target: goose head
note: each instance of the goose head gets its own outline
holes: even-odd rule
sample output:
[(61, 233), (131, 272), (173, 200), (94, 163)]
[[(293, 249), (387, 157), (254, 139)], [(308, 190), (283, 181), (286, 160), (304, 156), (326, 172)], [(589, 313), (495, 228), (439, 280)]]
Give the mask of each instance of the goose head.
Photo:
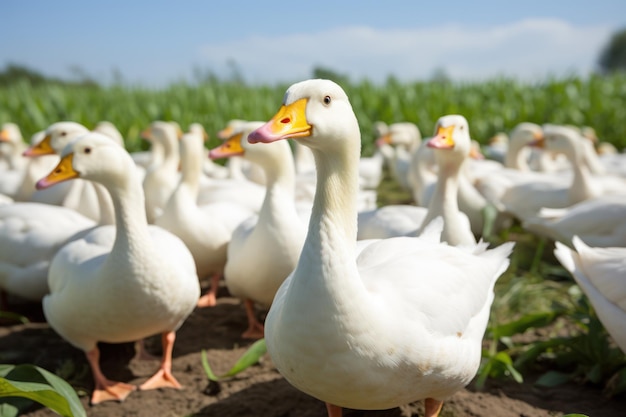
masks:
[(14, 155), (21, 153), (21, 148), (25, 146), (20, 128), (15, 123), (4, 123), (0, 132), (0, 157), (5, 158), (10, 158)]
[(58, 122), (51, 125), (46, 129), (44, 138), (39, 142), (31, 146), (24, 152), (24, 156), (36, 156), (54, 154), (60, 154), (67, 145), (79, 136), (89, 132), (89, 130), (84, 126), (75, 122), (66, 121), (62, 122)]
[(515, 127), (511, 133), (510, 142), (516, 144), (523, 145), (528, 145), (536, 141), (540, 141), (543, 137), (543, 129), (537, 124), (529, 122), (522, 122)]
[(508, 146), (509, 142), (509, 137), (506, 133), (502, 132), (499, 132), (490, 138), (488, 142), (489, 146), (497, 148), (505, 148)]
[(156, 121), (151, 124), (148, 136), (152, 142), (157, 142), (169, 151), (174, 151), (178, 149), (178, 140), (182, 135), (182, 133), (179, 126), (172, 122)]
[(225, 140), (231, 137), (246, 121), (241, 119), (232, 119), (227, 123), (226, 127), (217, 132), (217, 137), (222, 140)]
[(579, 132), (575, 129), (567, 126), (553, 125), (547, 124), (549, 125), (544, 125), (544, 138), (532, 143), (532, 145), (541, 147), (546, 151), (554, 153), (562, 153), (571, 161), (576, 161), (584, 157), (583, 141), (585, 140)]
[(394, 123), (389, 126), (389, 134), (391, 137), (391, 143), (396, 146), (400, 146), (411, 149), (418, 145), (421, 141), (422, 136), (420, 130), (414, 123), (408, 122), (401, 122), (399, 123)]
[(204, 127), (199, 123), (192, 123), (189, 127), (189, 133), (193, 134), (198, 135), (202, 137), (203, 141), (207, 141), (209, 138), (209, 136)]
[(123, 136), (114, 124), (108, 121), (101, 121), (96, 124), (93, 130), (94, 131), (102, 133), (108, 136), (116, 142), (120, 146), (124, 147), (124, 143)]
[(80, 178), (97, 182), (105, 185), (118, 183), (122, 184), (127, 182), (129, 172), (134, 172), (130, 168), (134, 164), (128, 152), (120, 152), (120, 147), (106, 135), (96, 132), (88, 132), (68, 144), (61, 153), (61, 159), (57, 165), (50, 174), (36, 183), (36, 189), (43, 189), (64, 181)]
[(341, 87), (330, 80), (316, 79), (299, 82), (289, 87), (284, 96), (283, 103), (278, 112), (270, 121), (248, 135), (248, 140), (252, 143), (262, 142), (267, 143), (282, 139), (294, 139), (316, 151), (320, 151), (327, 155), (332, 153), (360, 155), (360, 134), (358, 122), (350, 104), (348, 97)]
[(264, 122), (252, 121), (241, 125), (234, 131), (233, 136), (224, 141), (224, 143), (218, 147), (211, 150), (209, 156), (213, 159), (235, 156), (241, 156), (252, 162), (256, 163), (264, 167), (271, 167), (279, 164), (283, 164), (293, 158), (289, 144), (284, 141), (268, 144), (253, 144), (248, 141), (248, 137), (250, 133), (264, 125)]
[(469, 156), (471, 149), (471, 141), (468, 123), (465, 117), (461, 115), (447, 115), (438, 119), (435, 128), (435, 135), (427, 142), (427, 146), (435, 150), (435, 158), (440, 166), (450, 164), (460, 166), (465, 159)]
[(20, 129), (18, 125), (14, 123), (4, 123), (0, 132), (0, 142), (7, 143), (11, 143), (13, 144), (23, 142), (23, 138)]

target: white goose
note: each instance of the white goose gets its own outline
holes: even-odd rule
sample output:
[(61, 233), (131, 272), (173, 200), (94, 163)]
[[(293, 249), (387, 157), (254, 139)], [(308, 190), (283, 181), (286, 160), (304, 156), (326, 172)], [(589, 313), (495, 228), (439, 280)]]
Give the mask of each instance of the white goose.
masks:
[(459, 210), (458, 198), (459, 184), (459, 177), (470, 151), (471, 142), (467, 120), (462, 115), (448, 115), (440, 118), (437, 122), (435, 128), (435, 136), (426, 141), (426, 146), (433, 151), (438, 168), (438, 176), (428, 208), (405, 205), (396, 205), (383, 207), (372, 211), (360, 212), (358, 218), (358, 239), (386, 238), (397, 236), (416, 236), (432, 221), (438, 217), (442, 217), (444, 225), (441, 238), (446, 242), (452, 245), (475, 245), (476, 242), (467, 216)]
[(504, 164), (505, 156), (509, 148), (509, 136), (504, 132), (498, 132), (493, 136), (489, 139), (488, 143), (484, 148), (484, 154), (486, 158), (502, 163)]
[(301, 251), (306, 233), (305, 225), (301, 220), (296, 208), (295, 195), (296, 176), (293, 156), (289, 145), (286, 141), (267, 145), (263, 144), (251, 145), (247, 140), (248, 134), (264, 123), (260, 122), (249, 122), (241, 126), (238, 132), (221, 146), (210, 151), (210, 158), (238, 156), (257, 164), (263, 168), (267, 181), (265, 198), (258, 216), (248, 219), (237, 228), (228, 247), (227, 261), (224, 272), (225, 282), (231, 294), (244, 300), (248, 321), (248, 328), (241, 336), (248, 338), (263, 338), (263, 326), (255, 316), (254, 303), (259, 303), (266, 307), (270, 306), (278, 289), (284, 280), (294, 269)]
[(155, 224), (173, 233), (183, 240), (193, 255), (198, 273), (199, 278), (210, 277), (211, 284), (208, 292), (199, 299), (198, 307), (215, 306), (219, 280), (223, 274), (226, 262), (227, 246), (232, 237), (234, 231), (241, 222), (255, 213), (241, 205), (229, 202), (218, 202), (199, 206), (197, 202), (203, 167), (203, 160), (207, 158), (202, 134), (198, 131), (191, 131), (180, 138), (180, 152), (182, 176), (178, 185), (165, 206), (161, 215), (156, 219)]
[(96, 225), (94, 221), (69, 208), (39, 203), (20, 202), (0, 206), (0, 291), (17, 296), (26, 300), (39, 302), (49, 291), (47, 279), (50, 263), (55, 253), (65, 244)]
[(108, 121), (99, 121), (93, 129), (94, 132), (98, 132), (104, 134), (110, 138), (121, 147), (125, 147), (124, 139), (121, 133), (114, 124)]
[(63, 247), (54, 257), (49, 272), (50, 294), (43, 298), (43, 307), (46, 318), (51, 327), (70, 343), (85, 352), (93, 373), (95, 386), (91, 399), (92, 403), (110, 400), (122, 400), (136, 388), (132, 385), (108, 380), (100, 369), (97, 341), (113, 343), (135, 341), (161, 332), (163, 345), (163, 358), (159, 371), (140, 386), (141, 390), (162, 387), (181, 388), (171, 371), (172, 351), (176, 330), (195, 307), (200, 293), (194, 261), (184, 243), (174, 235), (160, 228), (148, 226), (144, 205), (143, 189), (133, 161), (128, 152), (100, 133), (89, 133), (67, 146), (56, 169), (37, 184), (39, 188), (47, 187), (59, 182), (80, 177), (103, 184), (111, 194), (115, 208), (116, 226), (102, 226)]
[[(53, 192), (33, 193), (32, 201), (64, 206), (73, 209), (87, 217), (92, 219), (101, 224), (110, 224), (114, 222), (113, 207), (110, 196), (101, 185), (82, 180), (78, 180), (71, 183), (60, 185), (63, 190), (60, 194)], [(49, 126), (45, 132), (45, 137), (37, 143), (32, 145), (23, 153), (27, 156), (35, 157), (46, 155), (60, 154), (68, 143), (80, 136), (90, 131), (80, 124), (73, 122), (58, 122)], [(50, 200), (61, 197), (60, 201)]]
[(444, 222), (444, 228), (442, 234), (442, 240), (452, 245), (465, 245), (474, 246), (476, 242), (469, 220), (459, 209), (459, 183), (465, 163), (470, 153), (471, 141), (467, 119), (460, 115), (448, 115), (440, 118), (437, 122), (435, 128), (436, 135), (428, 141), (427, 146), (433, 148), (438, 167), (438, 176), (434, 192), (428, 207), (428, 213), (421, 226), (422, 230), (434, 219), (441, 216)]
[[(229, 178), (236, 180), (247, 180), (261, 185), (265, 185), (265, 179), (263, 169), (256, 164), (250, 162), (242, 158), (233, 156), (227, 159), (226, 166), (229, 172)], [(242, 129), (242, 127), (249, 121), (241, 119), (232, 119), (228, 121), (226, 127), (217, 132), (217, 137), (222, 140), (227, 140)]]
[(512, 130), (508, 148), (505, 154), (503, 168), (494, 172), (474, 173), (474, 184), (481, 194), (491, 203), (503, 210), (505, 209), (501, 202), (502, 197), (506, 190), (517, 184), (532, 181), (545, 181), (551, 178), (544, 173), (532, 172), (528, 162), (531, 151), (530, 144), (542, 140), (543, 136), (543, 132), (542, 127), (534, 123), (524, 122), (519, 124)]
[(506, 210), (522, 220), (535, 216), (542, 207), (555, 208), (563, 208), (588, 199), (602, 195), (605, 191), (599, 182), (595, 181), (584, 160), (586, 154), (582, 145), (583, 139), (577, 131), (569, 127), (552, 125), (545, 125), (544, 130), (544, 137), (537, 143), (550, 152), (561, 153), (565, 155), (571, 164), (572, 174), (570, 182), (565, 184), (561, 181), (530, 181), (515, 185), (506, 190), (501, 199), (501, 203), (505, 206)]
[(377, 139), (377, 144), (387, 144), (393, 147), (391, 161), (388, 161), (390, 171), (393, 177), (400, 185), (404, 190), (411, 191), (411, 186), (408, 178), (412, 155), (416, 151), (422, 140), (421, 132), (416, 124), (409, 122), (400, 122), (389, 125), (384, 134), (380, 135)]
[(594, 247), (626, 247), (626, 195), (609, 195), (586, 200), (566, 208), (556, 209), (542, 208), (536, 216), (525, 220), (523, 224), (524, 228), (557, 241), (570, 245), (574, 236), (576, 236), (588, 245)]
[[(35, 201), (38, 199), (42, 202), (50, 202), (55, 201), (61, 203), (66, 193), (63, 189), (65, 187), (59, 186), (57, 190), (53, 189), (37, 191), (35, 187), (36, 182), (48, 173), (57, 163), (59, 158), (57, 154), (51, 154), (47, 155), (41, 155), (37, 157), (25, 157), (27, 161), (23, 174), (20, 185), (14, 198), (17, 201)], [(39, 131), (32, 135), (30, 142), (31, 146), (35, 145), (45, 138), (45, 131)]]
[(437, 180), (437, 166), (433, 149), (427, 146), (427, 141), (422, 141), (412, 156), (409, 168), (408, 177), (408, 183), (410, 184), (412, 196), (416, 204), (427, 208), (430, 196), (428, 194), (433, 188)]
[(0, 168), (0, 194), (4, 194), (11, 197), (16, 197), (19, 190), (27, 163), (27, 158), (21, 155), (27, 147), (22, 136), (21, 131), (17, 125), (13, 123), (4, 123), (0, 132), (0, 161), (5, 163), (4, 168)]
[(292, 85), (286, 92), (283, 106), (269, 122), (249, 135), (250, 142), (269, 142), (293, 137), (314, 151), (318, 176), (316, 193), (307, 237), (297, 267), (280, 288), (265, 322), (266, 343), (274, 364), (287, 380), (301, 390), (326, 402), (329, 416), (341, 416), (341, 407), (360, 409), (385, 409), (426, 398), (426, 416), (437, 416), (443, 400), (469, 383), (477, 371), (481, 356), (481, 341), (486, 327), (496, 279), (507, 268), (512, 242), (488, 251), (482, 246), (467, 250), (418, 238), (392, 238), (370, 243), (357, 257), (356, 240), (356, 225), (360, 136), (358, 123), (347, 96), (337, 84), (326, 80), (310, 80)]
[[(215, 163), (209, 158), (202, 158), (202, 173), (207, 176), (211, 178), (223, 179), (228, 177), (229, 173), (228, 168)], [(209, 138), (209, 136), (205, 129), (203, 125), (199, 123), (192, 123), (189, 127), (189, 132), (202, 138), (205, 143)], [(181, 159), (183, 158), (181, 154)]]
[(167, 202), (177, 185), (179, 180), (178, 168), (180, 163), (178, 138), (181, 133), (176, 125), (169, 122), (159, 121), (155, 121), (150, 126), (143, 134), (146, 137), (153, 143), (158, 143), (157, 148), (163, 149), (163, 157), (161, 161), (154, 161), (147, 170), (143, 182), (143, 187), (145, 194), (145, 204), (149, 223), (153, 223), (162, 213), (163, 208)]
[(556, 244), (555, 255), (560, 262), (572, 275), (591, 302), (601, 322), (623, 352), (626, 353), (626, 284), (626, 248), (620, 247), (597, 248), (588, 246), (577, 237), (574, 237), (572, 242), (574, 250), (558, 242)]

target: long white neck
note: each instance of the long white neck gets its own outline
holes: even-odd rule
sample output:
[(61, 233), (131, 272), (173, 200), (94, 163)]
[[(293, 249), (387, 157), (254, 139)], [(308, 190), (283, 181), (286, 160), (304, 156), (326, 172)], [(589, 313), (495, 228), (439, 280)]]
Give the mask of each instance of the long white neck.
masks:
[[(295, 205), (295, 191), (296, 181), (295, 166), (291, 152), (288, 147), (284, 147), (283, 152), (277, 152), (274, 157), (267, 160), (260, 164), (265, 174), (266, 182), (266, 194), (259, 214), (260, 222), (272, 219), (277, 215), (282, 215), (287, 212), (297, 216)], [(280, 145), (279, 144), (261, 145), (259, 146), (269, 146)]]
[(179, 150), (179, 146), (178, 141), (174, 138), (169, 138), (163, 143), (164, 147), (163, 146), (164, 153), (162, 165), (165, 169), (173, 170), (177, 170), (180, 161)]
[(182, 162), (181, 171), (181, 176), (180, 183), (187, 187), (192, 196), (197, 199), (199, 188), (200, 180), (202, 173), (202, 146), (197, 149), (185, 150), (181, 155), (181, 164)]
[(522, 171), (531, 171), (527, 161), (528, 159), (528, 149), (526, 145), (515, 140), (511, 140), (505, 156), (505, 167)]
[(438, 157), (439, 173), (434, 193), (428, 208), (428, 213), (422, 224), (420, 232), (434, 219), (440, 216), (444, 219), (444, 228), (442, 234), (442, 240), (451, 245), (468, 245), (476, 243), (473, 234), (464, 221), (458, 205), (459, 181), (459, 176), (465, 161), (445, 160)]
[(105, 186), (110, 193), (115, 212), (115, 220), (116, 234), (115, 241), (107, 262), (123, 262), (128, 259), (139, 259), (143, 258), (146, 247), (146, 243), (151, 241), (149, 234), (145, 203), (144, 193), (140, 179), (136, 177), (137, 173), (133, 169), (123, 181), (119, 181), (114, 184), (106, 184)]
[(158, 141), (154, 140), (151, 142), (150, 155), (150, 162), (147, 168), (148, 171), (152, 171), (158, 168), (163, 163), (164, 157), (164, 148)]
[(7, 160), (10, 170), (19, 170), (24, 169), (29, 159), (21, 155), (27, 149), (27, 145), (23, 142), (19, 141), (12, 144), (11, 149), (11, 153), (8, 157)]
[(571, 152), (565, 153), (572, 166), (573, 174), (573, 179), (568, 194), (571, 205), (599, 195), (603, 192), (597, 188), (593, 181), (593, 177), (588, 166), (585, 161), (586, 155), (582, 147), (574, 147)]
[(294, 274), (292, 286), (296, 294), (306, 293), (308, 297), (317, 298), (324, 301), (325, 305), (333, 306), (341, 310), (355, 299), (352, 295), (364, 293), (364, 289), (359, 277), (355, 262), (357, 227), (357, 201), (359, 152), (351, 152), (324, 153), (314, 149), (317, 174), (316, 189), (308, 231), (303, 250)]

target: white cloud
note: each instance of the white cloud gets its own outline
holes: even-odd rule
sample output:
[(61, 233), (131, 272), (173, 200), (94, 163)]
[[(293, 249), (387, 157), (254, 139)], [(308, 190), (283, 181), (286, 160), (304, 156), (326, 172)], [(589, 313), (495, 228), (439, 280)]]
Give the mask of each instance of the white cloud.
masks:
[(604, 26), (576, 27), (563, 20), (539, 18), (521, 20), (513, 24), (484, 28), (447, 25), (422, 28), (385, 30), (368, 27), (345, 27), (323, 32), (287, 34), (279, 37), (256, 36), (218, 44), (207, 43), (199, 51), (200, 59), (219, 74), (228, 74), (228, 62), (235, 62), (247, 81), (291, 81), (309, 77), (314, 66), (322, 66), (348, 75), (354, 79), (368, 78), (374, 81), (383, 81), (390, 73), (402, 80), (426, 79), (430, 77), (435, 69), (442, 68), (454, 79), (478, 79), (499, 75), (515, 76), (523, 79), (572, 73), (585, 74), (593, 69), (600, 51), (615, 28)]

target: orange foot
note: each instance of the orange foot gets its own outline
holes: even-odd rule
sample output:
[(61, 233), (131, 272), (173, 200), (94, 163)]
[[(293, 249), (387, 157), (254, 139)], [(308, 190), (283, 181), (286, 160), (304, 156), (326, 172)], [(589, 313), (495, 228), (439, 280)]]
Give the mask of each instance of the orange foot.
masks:
[(204, 295), (200, 297), (197, 303), (197, 307), (201, 308), (208, 307), (214, 307), (216, 304), (216, 298), (215, 294), (210, 294), (210, 293)]
[(106, 401), (123, 401), (132, 392), (138, 388), (136, 386), (120, 382), (108, 381), (105, 386), (95, 388), (92, 394), (91, 403), (93, 405)]
[(182, 388), (182, 386), (171, 373), (164, 370), (165, 369), (161, 369), (149, 379), (140, 386), (140, 390), (147, 390), (159, 388), (173, 388), (178, 389)]

